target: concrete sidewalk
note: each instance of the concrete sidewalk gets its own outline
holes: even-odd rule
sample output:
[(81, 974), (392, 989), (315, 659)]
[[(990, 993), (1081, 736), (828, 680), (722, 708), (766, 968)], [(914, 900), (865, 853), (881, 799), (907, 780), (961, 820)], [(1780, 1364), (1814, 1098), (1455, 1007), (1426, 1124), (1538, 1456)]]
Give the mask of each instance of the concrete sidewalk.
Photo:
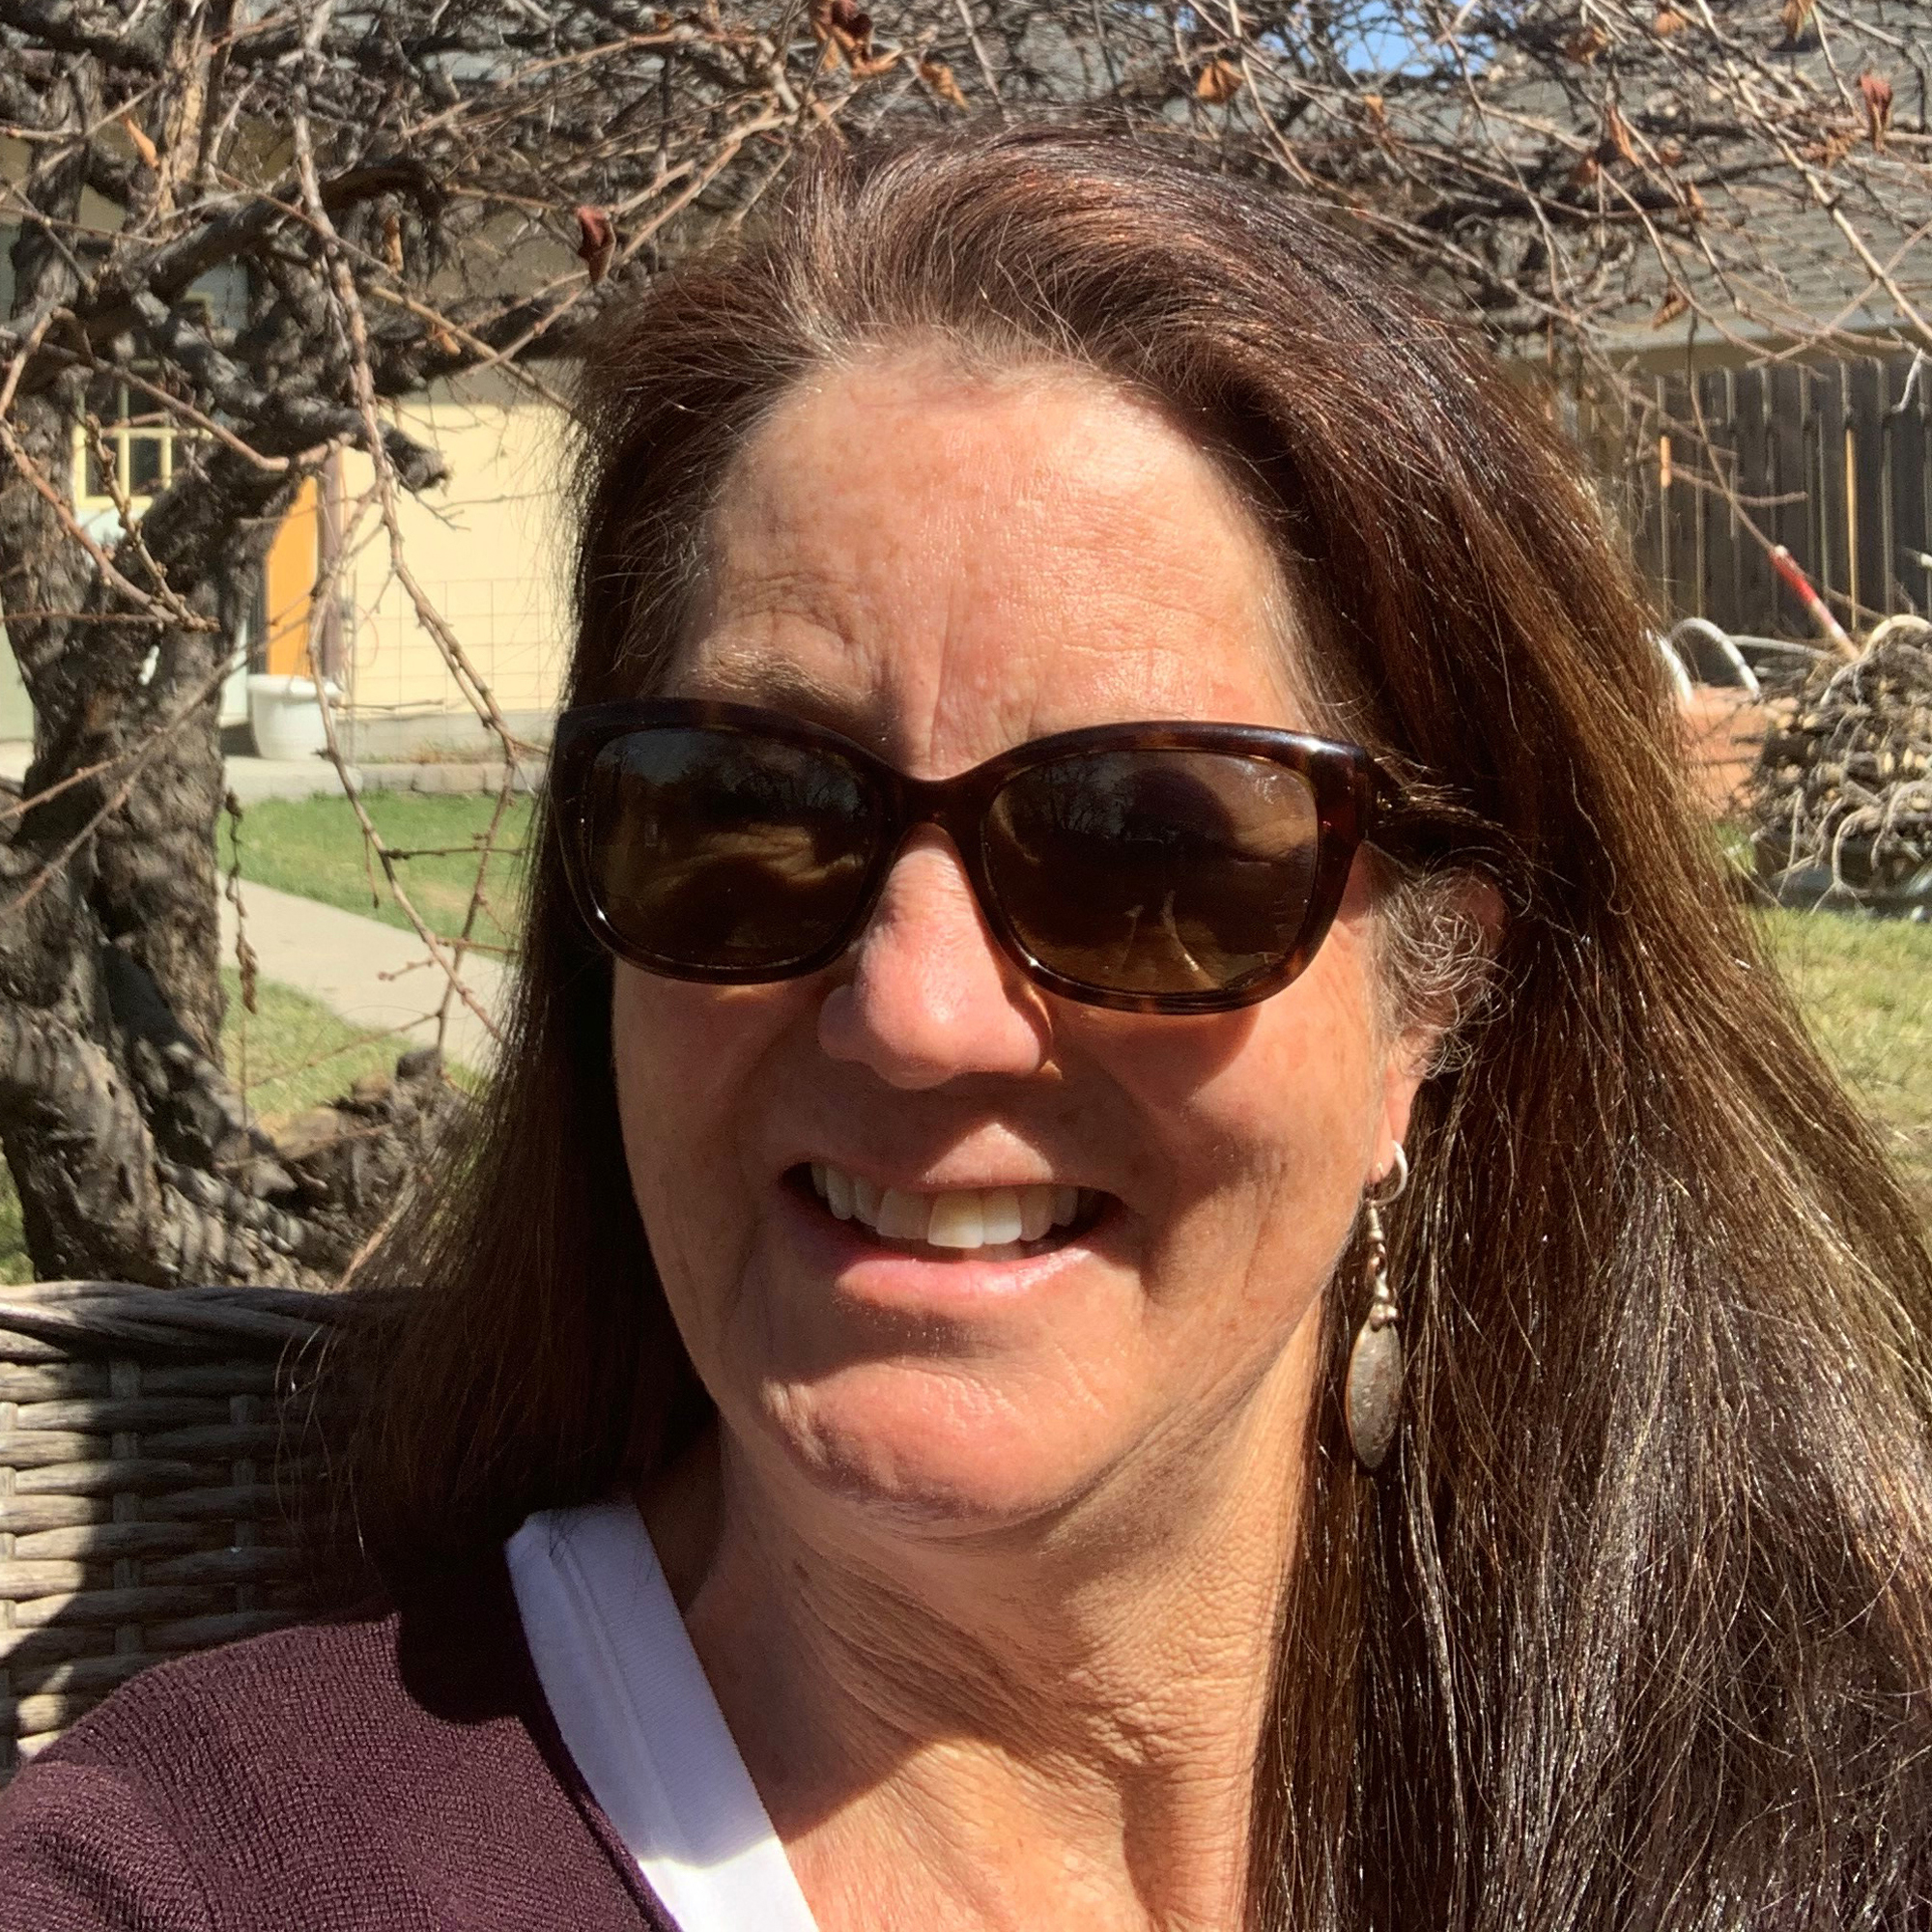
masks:
[[(435, 1014), (447, 989), (447, 979), (416, 935), (341, 909), (244, 881), (242, 891), (244, 930), (264, 980), (277, 981), (322, 1002), (352, 1025), (376, 1033), (394, 1031), (396, 1053), (436, 1040)], [(460, 999), (452, 1002), (443, 1040), (445, 1059), (480, 1070), (490, 1065), (495, 1043), (488, 1029)], [(470, 953), (462, 959), (462, 980), (490, 1018), (498, 1024), (506, 1007), (508, 973), (493, 956)], [(237, 909), (223, 897), (220, 907), (223, 964), (236, 961)]]
[[(375, 1034), (395, 1030), (397, 1053), (436, 1040), (435, 1013), (443, 1001), (447, 978), (414, 933), (306, 898), (244, 881), (242, 905), (246, 933), (264, 979), (280, 982), (323, 1003), (351, 1024)], [(340, 778), (325, 759), (274, 760), (239, 756), (226, 759), (227, 781), (244, 806), (261, 800), (340, 793)], [(482, 1070), (492, 1060), (495, 1042), (487, 1026), (459, 999), (452, 1002), (442, 1044), (447, 1060)], [(467, 954), (462, 962), (462, 980), (494, 1023), (505, 1009), (507, 972), (492, 955)], [(19, 781), (27, 769), (32, 746), (15, 741), (0, 744), (0, 777)], [(223, 897), (219, 906), (223, 963), (236, 961), (237, 909)]]
[[(225, 760), (226, 781), (243, 807), (270, 798), (297, 799), (341, 791), (341, 781), (334, 766), (324, 758), (278, 760), (234, 755)], [(23, 780), (32, 755), (32, 745), (18, 740), (0, 742), (0, 778), (16, 783)]]

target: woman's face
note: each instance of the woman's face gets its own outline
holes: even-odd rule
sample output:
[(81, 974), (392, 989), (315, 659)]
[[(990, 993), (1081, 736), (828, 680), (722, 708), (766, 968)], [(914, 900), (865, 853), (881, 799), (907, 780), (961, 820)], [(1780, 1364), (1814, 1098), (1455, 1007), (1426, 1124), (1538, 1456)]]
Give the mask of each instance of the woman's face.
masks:
[[(1188, 1018), (1107, 1012), (1042, 994), (994, 947), (952, 847), (927, 829), (899, 856), (871, 923), (842, 960), (813, 978), (742, 988), (680, 983), (618, 965), (612, 1016), (618, 1097), (636, 1196), (677, 1322), (742, 1466), (784, 1487), (944, 1531), (1017, 1525), (1083, 1497), (1147, 1494), (1251, 1456), (1292, 1463), (1315, 1374), (1315, 1311), (1371, 1177), (1386, 1167), (1414, 1092), (1409, 1050), (1378, 1035), (1371, 914), (1360, 865), (1331, 933), (1302, 978), (1259, 1007)], [(1293, 619), (1260, 532), (1211, 461), (1157, 413), (1084, 377), (969, 377), (934, 355), (826, 373), (789, 398), (740, 459), (718, 510), (706, 595), (669, 691), (771, 705), (841, 730), (915, 776), (948, 777), (1033, 737), (1097, 723), (1181, 718), (1308, 727), (1282, 665)], [(820, 1202), (811, 1170), (833, 1193), (898, 1190), (921, 1227), (937, 1194), (965, 1194), (994, 1234), (1054, 1199), (1028, 1189), (1081, 1190), (1082, 1215), (1039, 1239), (973, 1251), (884, 1236)]]

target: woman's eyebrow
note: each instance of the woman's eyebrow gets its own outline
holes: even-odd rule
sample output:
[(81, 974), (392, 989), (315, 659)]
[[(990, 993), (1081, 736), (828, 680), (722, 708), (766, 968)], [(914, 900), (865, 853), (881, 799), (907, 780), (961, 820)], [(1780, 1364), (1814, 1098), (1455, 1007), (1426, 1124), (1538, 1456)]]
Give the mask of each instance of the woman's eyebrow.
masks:
[(693, 666), (672, 678), (674, 695), (742, 702), (763, 706), (838, 731), (862, 743), (876, 744), (884, 738), (875, 696), (854, 692), (820, 677), (795, 662), (749, 649), (707, 656), (701, 667)]

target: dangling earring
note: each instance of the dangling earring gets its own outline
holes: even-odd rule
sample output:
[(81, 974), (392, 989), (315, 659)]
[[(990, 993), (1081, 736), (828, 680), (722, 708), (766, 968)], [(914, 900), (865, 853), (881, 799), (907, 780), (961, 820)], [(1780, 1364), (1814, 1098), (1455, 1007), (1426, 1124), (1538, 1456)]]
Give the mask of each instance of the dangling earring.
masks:
[(1408, 1179), (1408, 1166), (1404, 1148), (1397, 1142), (1390, 1173), (1364, 1196), (1366, 1253), (1363, 1278), (1370, 1291), (1369, 1308), (1351, 1347), (1346, 1384), (1345, 1420), (1353, 1454), (1364, 1470), (1374, 1473), (1383, 1463), (1393, 1443), (1399, 1417), (1405, 1369), (1405, 1353), (1399, 1326), (1400, 1311), (1386, 1276), (1387, 1245), (1380, 1211), (1403, 1194)]

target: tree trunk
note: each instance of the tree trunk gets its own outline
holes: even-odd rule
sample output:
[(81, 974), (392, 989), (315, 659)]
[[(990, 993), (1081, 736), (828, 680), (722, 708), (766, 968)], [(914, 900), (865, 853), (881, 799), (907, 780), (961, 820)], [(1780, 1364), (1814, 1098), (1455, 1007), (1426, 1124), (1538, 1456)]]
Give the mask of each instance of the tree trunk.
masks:
[[(17, 397), (8, 419), (17, 454), (0, 484), (0, 599), (36, 718), (36, 751), (22, 794), (0, 828), (0, 1140), (20, 1195), (30, 1255), (40, 1275), (323, 1286), (336, 1279), (401, 1191), (459, 1102), (433, 1053), (405, 1056), (395, 1081), (328, 1111), (333, 1132), (307, 1119), (298, 1141), (280, 1149), (253, 1123), (221, 1065), (215, 829), (225, 791), (218, 743), (219, 693), (239, 614), (247, 605), (270, 535), (306, 471), (260, 465), (217, 444), (183, 445), (175, 483), (114, 547), (113, 569), (142, 599), (116, 585), (67, 526), (79, 377)], [(62, 250), (30, 225), (14, 248), (18, 312), (71, 293), (74, 271)], [(37, 189), (49, 217), (77, 206), (79, 182), (49, 176)]]

